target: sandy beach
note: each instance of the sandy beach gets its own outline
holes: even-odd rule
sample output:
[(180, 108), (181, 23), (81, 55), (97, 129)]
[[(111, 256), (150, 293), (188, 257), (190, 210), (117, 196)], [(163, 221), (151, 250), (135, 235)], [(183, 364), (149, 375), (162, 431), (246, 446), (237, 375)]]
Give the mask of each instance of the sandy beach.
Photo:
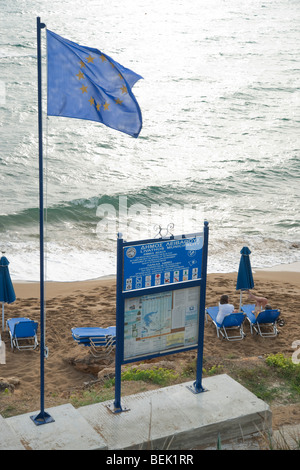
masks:
[[(49, 349), (49, 356), (45, 361), (45, 408), (68, 402), (71, 394), (84, 388), (85, 383), (97, 378), (98, 372), (108, 367), (114, 367), (113, 358), (95, 361), (91, 356), (89, 350), (76, 344), (71, 335), (71, 327), (96, 326), (107, 327), (116, 324), (115, 311), (115, 281), (114, 277), (81, 282), (60, 283), (52, 282), (46, 283), (45, 291), (46, 297), (46, 345)], [(253, 293), (267, 297), (272, 306), (281, 310), (281, 318), (284, 322), (279, 328), (280, 334), (275, 338), (263, 338), (251, 334), (247, 321), (244, 329), (247, 335), (243, 341), (233, 342), (218, 339), (213, 325), (208, 321), (205, 326), (204, 341), (204, 358), (210, 358), (215, 365), (224, 358), (235, 360), (254, 360), (272, 353), (280, 352), (289, 357), (294, 353), (293, 342), (300, 339), (299, 311), (300, 307), (300, 272), (289, 270), (271, 270), (253, 272), (255, 286)], [(4, 331), (0, 334), (6, 345), (6, 364), (0, 365), (0, 377), (15, 384), (10, 393), (0, 393), (0, 414), (7, 414), (7, 410), (11, 407), (11, 415), (38, 410), (40, 397), (40, 351), (11, 351), (8, 332)], [(17, 300), (13, 304), (5, 305), (5, 320), (12, 317), (28, 317), (39, 322), (40, 313), (39, 302), (39, 283), (14, 282)], [(206, 306), (216, 305), (221, 294), (225, 293), (229, 294), (231, 303), (239, 305), (239, 293), (235, 289), (237, 273), (209, 274), (207, 284)], [(274, 425), (300, 423), (300, 407), (293, 405), (289, 407), (281, 406), (274, 411)], [(167, 359), (178, 363), (188, 363), (196, 354), (192, 351), (171, 356)]]

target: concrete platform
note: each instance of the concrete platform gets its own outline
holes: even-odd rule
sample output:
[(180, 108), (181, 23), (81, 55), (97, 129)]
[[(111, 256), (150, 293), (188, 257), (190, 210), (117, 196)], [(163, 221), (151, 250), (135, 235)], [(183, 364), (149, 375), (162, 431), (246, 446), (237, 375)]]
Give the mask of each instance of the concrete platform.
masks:
[(193, 382), (177, 385), (122, 398), (121, 405), (131, 410), (120, 414), (112, 414), (107, 406), (110, 402), (87, 406), (79, 409), (81, 414), (103, 437), (109, 449), (192, 449), (198, 446), (205, 446), (217, 442), (219, 432), (222, 440), (246, 436), (271, 429), (272, 415), (268, 405), (225, 374), (203, 379), (203, 385), (208, 391), (198, 394), (194, 394), (186, 387)]
[[(0, 449), (19, 448), (38, 450), (63, 449), (106, 449), (110, 450), (133, 449), (139, 450), (146, 449), (191, 449), (216, 445), (219, 433), (222, 441), (241, 437), (245, 438), (263, 431), (271, 431), (272, 416), (268, 405), (225, 374), (203, 379), (203, 385), (207, 391), (195, 395), (187, 388), (192, 382), (177, 385), (122, 398), (121, 404), (130, 411), (115, 414), (108, 408), (112, 401), (82, 407), (76, 410), (72, 405), (65, 405), (45, 410), (54, 418), (56, 422), (36, 426), (29, 418), (36, 412), (0, 420), (1, 439)], [(3, 424), (3, 420), (7, 427), (5, 431)]]
[[(8, 431), (15, 435), (25, 450), (79, 450), (108, 449), (102, 438), (88, 423), (72, 405), (68, 404), (52, 408), (46, 410), (55, 421), (51, 423), (36, 426), (29, 416), (36, 415), (40, 411), (8, 418), (5, 420), (8, 427)], [(2, 433), (1, 435), (0, 449), (4, 451), (5, 447), (2, 442)]]

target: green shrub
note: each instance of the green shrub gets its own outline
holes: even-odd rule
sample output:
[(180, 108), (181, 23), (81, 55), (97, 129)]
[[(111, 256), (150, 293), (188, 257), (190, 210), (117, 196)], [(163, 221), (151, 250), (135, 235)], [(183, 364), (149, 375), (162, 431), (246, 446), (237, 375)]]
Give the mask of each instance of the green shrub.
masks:
[(160, 385), (167, 385), (171, 382), (179, 377), (174, 371), (160, 367), (160, 368), (155, 367), (152, 369), (147, 369), (145, 370), (137, 368), (132, 368), (127, 370), (123, 372), (121, 376), (122, 380), (131, 381), (142, 381), (149, 382)]
[(289, 384), (293, 391), (300, 395), (300, 364), (295, 364), (290, 357), (286, 357), (281, 353), (277, 353), (279, 354), (270, 355), (266, 358), (266, 362), (268, 365), (276, 370), (277, 375), (286, 380)]

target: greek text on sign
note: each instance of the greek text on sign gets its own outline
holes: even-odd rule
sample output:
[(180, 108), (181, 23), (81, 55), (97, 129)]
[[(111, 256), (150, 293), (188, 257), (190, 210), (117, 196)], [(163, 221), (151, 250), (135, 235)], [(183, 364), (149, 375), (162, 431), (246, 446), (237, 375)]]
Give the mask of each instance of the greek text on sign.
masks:
[(151, 241), (150, 243), (131, 245), (124, 248), (124, 270), (123, 291), (134, 290), (199, 279), (201, 274), (203, 239), (202, 235), (198, 234), (186, 238)]

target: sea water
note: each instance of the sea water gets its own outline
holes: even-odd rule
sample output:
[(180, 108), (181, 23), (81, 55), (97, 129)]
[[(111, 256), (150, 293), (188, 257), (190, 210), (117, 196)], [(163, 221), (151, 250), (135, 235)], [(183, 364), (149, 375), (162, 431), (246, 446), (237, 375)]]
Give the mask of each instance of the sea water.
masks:
[(87, 1), (5, 0), (0, 3), (0, 143), (0, 247), (10, 261), (12, 280), (39, 280), (39, 191), (38, 168), (37, 87), (36, 18), (40, 17), (49, 29), (66, 38), (83, 45), (99, 49), (142, 76), (133, 89), (143, 114), (143, 127), (138, 140), (91, 121), (46, 116), (46, 37), (42, 30), (43, 124), (46, 279), (60, 281), (83, 280), (116, 273), (116, 233), (122, 232), (124, 238), (132, 240), (153, 237), (168, 230), (174, 234), (201, 232), (204, 220), (208, 220), (210, 229), (208, 272), (237, 272), (242, 246), (250, 247), (252, 268), (261, 268), (299, 261), (300, 246), (299, 233), (299, 27), (299, 0), (191, 0), (181, 1), (167, 0)]

